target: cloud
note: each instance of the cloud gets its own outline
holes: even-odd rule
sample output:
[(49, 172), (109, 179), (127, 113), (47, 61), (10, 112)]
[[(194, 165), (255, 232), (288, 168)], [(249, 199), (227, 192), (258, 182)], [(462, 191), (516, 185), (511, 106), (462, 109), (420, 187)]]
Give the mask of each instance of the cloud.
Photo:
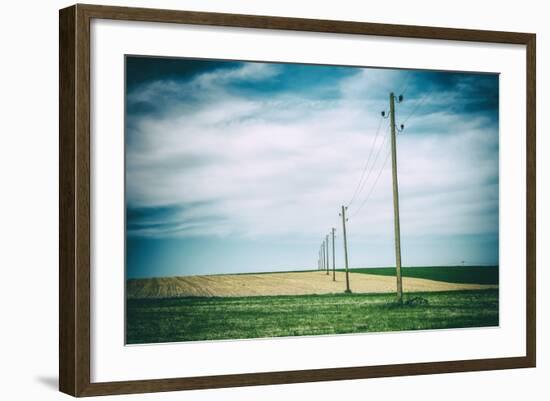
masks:
[(252, 82), (261, 81), (274, 76), (277, 75), (277, 69), (275, 65), (260, 63), (244, 63), (240, 68), (217, 70), (199, 75), (191, 84), (198, 87), (217, 88), (221, 85), (234, 84), (235, 82), (244, 81)]
[[(467, 78), (453, 80), (451, 84), (423, 85), (422, 73), (366, 69), (339, 79), (334, 97), (313, 96), (305, 89), (262, 93), (261, 86), (271, 81), (286, 82), (293, 79), (292, 69), (270, 64), (244, 63), (238, 68), (208, 71), (186, 81), (160, 80), (141, 86), (128, 95), (129, 105), (146, 104), (152, 111), (148, 113), (129, 113), (127, 135), (127, 194), (128, 210), (142, 211), (129, 220), (129, 235), (149, 237), (194, 237), (198, 236), (235, 237), (249, 239), (291, 237), (297, 239), (320, 237), (331, 226), (340, 227), (338, 211), (352, 196), (369, 152), (376, 154), (388, 130), (384, 119), (378, 140), (374, 142), (381, 110), (386, 109), (391, 82), (408, 85), (409, 94), (398, 108), (398, 119), (410, 115), (420, 98), (425, 100), (398, 138), (398, 156), (402, 233), (409, 236), (463, 235), (494, 234), (498, 232), (498, 127), (489, 113), (469, 110), (469, 103), (481, 101), (468, 95), (477, 83)], [(356, 239), (392, 236), (393, 216), (388, 140), (386, 140), (362, 193), (350, 208), (350, 228)], [(358, 213), (354, 214), (370, 190), (371, 196)], [(414, 88), (437, 88), (427, 94)], [(251, 82), (255, 92), (250, 94)]]
[(132, 88), (128, 94), (127, 99), (128, 104), (132, 105), (142, 103), (147, 103), (154, 104), (159, 102), (170, 109), (178, 103), (188, 103), (215, 98), (218, 94), (227, 92), (226, 87), (234, 85), (242, 82), (252, 82), (261, 81), (278, 75), (278, 68), (274, 65), (258, 63), (244, 63), (239, 68), (223, 69), (219, 69), (202, 73), (197, 75), (191, 79), (184, 81), (180, 81), (175, 79), (163, 80), (157, 80)]

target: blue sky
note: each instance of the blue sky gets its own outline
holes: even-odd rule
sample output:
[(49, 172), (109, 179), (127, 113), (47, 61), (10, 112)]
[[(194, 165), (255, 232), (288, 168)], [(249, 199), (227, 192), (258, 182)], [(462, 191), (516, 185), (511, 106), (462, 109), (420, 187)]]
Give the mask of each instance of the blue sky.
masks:
[(389, 92), (404, 93), (404, 101), (396, 106), (396, 123), (406, 125), (397, 138), (403, 265), (498, 264), (498, 75), (291, 64), (201, 60), (128, 56), (126, 60), (126, 256), (128, 277), (141, 277), (285, 270), (316, 268), (319, 244), (332, 227), (336, 228), (336, 257), (339, 268), (344, 264), (339, 207), (349, 204), (348, 244), (351, 267), (395, 265), (388, 119), (381, 118), (381, 111), (388, 109)]

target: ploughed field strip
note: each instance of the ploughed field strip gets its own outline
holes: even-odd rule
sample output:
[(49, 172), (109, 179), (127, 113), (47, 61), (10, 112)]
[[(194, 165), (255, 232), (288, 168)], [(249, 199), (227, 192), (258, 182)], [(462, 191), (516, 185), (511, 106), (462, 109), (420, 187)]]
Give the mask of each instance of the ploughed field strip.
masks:
[[(332, 294), (344, 292), (346, 285), (344, 272), (336, 272), (336, 281), (332, 281), (332, 270), (328, 277), (325, 272), (317, 271), (309, 272), (271, 273), (232, 275), (205, 275), (140, 279), (131, 279), (127, 281), (127, 298), (132, 299), (156, 298), (201, 297), (236, 297), (259, 296)], [(419, 278), (403, 277), (403, 286), (404, 292), (430, 292), (472, 290), (495, 289), (499, 285), (452, 283)], [(350, 286), (353, 293), (388, 293), (395, 292), (395, 277), (360, 273), (350, 273)]]

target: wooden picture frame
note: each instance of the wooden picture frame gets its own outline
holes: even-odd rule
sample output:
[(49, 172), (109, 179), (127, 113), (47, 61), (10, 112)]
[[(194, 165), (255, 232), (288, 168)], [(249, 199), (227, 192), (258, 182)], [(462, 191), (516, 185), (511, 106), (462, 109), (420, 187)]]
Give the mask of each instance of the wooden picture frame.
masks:
[[(536, 40), (535, 34), (337, 21), (244, 15), (85, 5), (77, 5), (60, 10), (59, 19), (60, 36), (59, 105), (60, 140), (59, 245), (60, 258), (59, 273), (60, 286), (59, 301), (59, 391), (75, 396), (84, 396), (198, 389), (382, 377), (534, 367), (536, 362), (536, 288), (535, 255), (536, 178), (535, 174), (536, 66), (535, 52)], [(389, 365), (272, 372), (111, 382), (91, 382), (90, 375), (91, 352), (90, 317), (90, 173), (90, 20), (102, 19), (199, 25), (381, 36), (526, 45), (527, 94), (526, 143), (527, 147), (526, 238), (526, 356), (513, 357)]]

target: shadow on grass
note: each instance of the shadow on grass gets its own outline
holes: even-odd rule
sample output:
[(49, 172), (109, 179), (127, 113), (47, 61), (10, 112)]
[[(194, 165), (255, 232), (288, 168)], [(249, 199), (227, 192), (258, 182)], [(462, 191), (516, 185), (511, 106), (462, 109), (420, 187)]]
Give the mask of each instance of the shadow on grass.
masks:
[(389, 309), (402, 308), (407, 308), (414, 307), (425, 306), (429, 305), (429, 301), (425, 298), (420, 296), (413, 296), (415, 297), (410, 297), (400, 302), (396, 299), (393, 301), (385, 304), (384, 306)]

